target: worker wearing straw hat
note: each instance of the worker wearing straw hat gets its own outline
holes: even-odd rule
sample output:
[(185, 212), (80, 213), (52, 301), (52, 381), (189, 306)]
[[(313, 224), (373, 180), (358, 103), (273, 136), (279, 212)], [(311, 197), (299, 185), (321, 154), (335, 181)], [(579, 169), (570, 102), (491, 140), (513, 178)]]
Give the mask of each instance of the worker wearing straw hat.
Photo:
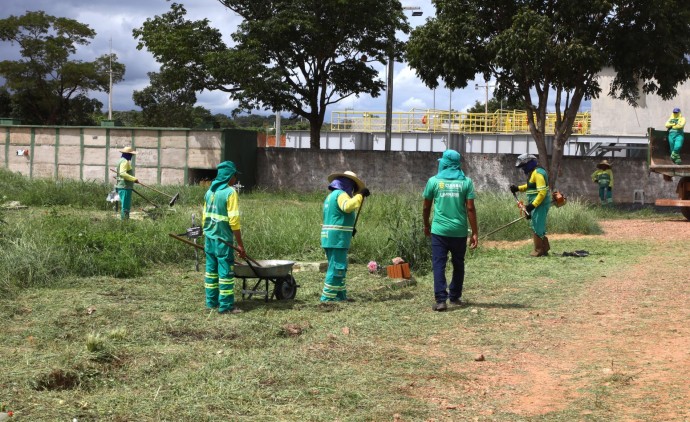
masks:
[(121, 212), (120, 216), (121, 220), (129, 220), (131, 205), (133, 185), (139, 181), (134, 175), (134, 169), (131, 161), (136, 152), (133, 148), (128, 146), (121, 149), (121, 157), (117, 165), (117, 182), (116, 187), (121, 203)]
[(323, 221), (321, 235), (321, 245), (327, 255), (328, 265), (322, 295), (320, 300), (324, 302), (343, 301), (347, 300), (346, 285), (345, 279), (348, 265), (347, 256), (352, 238), (356, 233), (354, 227), (356, 216), (362, 206), (363, 198), (370, 196), (370, 191), (365, 187), (365, 183), (352, 171), (346, 171), (342, 173), (333, 173), (328, 176), (328, 188), (330, 192), (323, 203)]
[(612, 191), (614, 182), (613, 173), (611, 169), (611, 165), (607, 160), (603, 160), (597, 165), (597, 169), (591, 176), (593, 182), (598, 183), (599, 187), (599, 193), (600, 203), (603, 205), (612, 203)]

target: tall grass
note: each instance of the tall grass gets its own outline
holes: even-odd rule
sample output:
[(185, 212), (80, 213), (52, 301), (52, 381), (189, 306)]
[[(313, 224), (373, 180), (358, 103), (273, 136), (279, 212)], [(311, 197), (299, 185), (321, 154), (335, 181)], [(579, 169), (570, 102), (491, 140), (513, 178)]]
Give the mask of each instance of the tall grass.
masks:
[[(104, 198), (110, 187), (89, 182), (32, 180), (0, 170), (0, 186), (8, 200), (19, 200), (30, 209), (7, 212), (5, 218), (9, 224), (0, 226), (0, 291), (15, 291), (24, 287), (49, 284), (65, 276), (90, 276), (135, 277), (153, 265), (182, 262), (194, 258), (192, 248), (168, 238), (168, 233), (183, 233), (191, 224), (191, 215), (195, 213), (199, 224), (205, 189), (199, 186), (183, 187), (163, 187), (169, 193), (180, 192), (180, 201), (160, 218), (120, 222)], [(288, 259), (302, 261), (321, 261), (324, 255), (320, 245), (320, 229), (322, 217), (322, 203), (327, 191), (302, 194), (283, 192), (256, 191), (240, 194), (243, 236), (248, 253), (255, 259)], [(416, 271), (422, 272), (430, 268), (430, 241), (423, 235), (421, 194), (402, 193), (396, 194), (375, 192), (363, 205), (350, 252), (352, 262), (365, 263), (372, 259), (384, 264), (399, 255), (412, 264)], [(548, 227), (550, 233), (596, 234), (601, 232), (596, 222), (599, 211), (582, 202), (574, 200), (564, 207), (550, 210)], [(480, 236), (517, 218), (519, 214), (513, 196), (503, 193), (479, 192), (476, 201)], [(490, 236), (489, 240), (514, 240), (527, 238), (531, 235), (527, 222), (521, 221)], [(147, 205), (134, 196), (134, 209)]]

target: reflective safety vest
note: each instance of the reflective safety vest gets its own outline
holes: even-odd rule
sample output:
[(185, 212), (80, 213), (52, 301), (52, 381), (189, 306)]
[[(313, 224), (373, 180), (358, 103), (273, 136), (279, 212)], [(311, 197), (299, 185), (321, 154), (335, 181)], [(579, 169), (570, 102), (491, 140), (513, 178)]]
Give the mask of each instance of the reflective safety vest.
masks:
[(338, 197), (345, 192), (341, 190), (333, 190), (326, 198), (323, 205), (323, 222), (321, 234), (321, 246), (324, 248), (349, 248), (351, 242), (354, 223), (356, 216), (356, 212), (347, 213), (341, 210), (338, 204)]
[(203, 217), (203, 230), (206, 237), (214, 239), (220, 238), (229, 242), (234, 241), (233, 233), (229, 223), (230, 217), (228, 214), (228, 198), (236, 193), (233, 187), (227, 186), (219, 189), (215, 192), (207, 191), (205, 197), (205, 207)]

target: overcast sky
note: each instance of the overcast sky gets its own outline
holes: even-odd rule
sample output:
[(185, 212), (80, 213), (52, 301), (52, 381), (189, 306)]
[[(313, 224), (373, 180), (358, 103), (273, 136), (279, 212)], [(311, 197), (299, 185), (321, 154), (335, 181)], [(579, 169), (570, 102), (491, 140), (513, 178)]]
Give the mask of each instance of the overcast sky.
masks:
[[(136, 42), (132, 35), (132, 30), (141, 26), (145, 19), (168, 12), (171, 2), (163, 0), (0, 0), (0, 17), (4, 18), (13, 15), (21, 15), (28, 11), (42, 10), (51, 15), (70, 18), (89, 25), (97, 34), (89, 46), (80, 46), (76, 58), (92, 61), (95, 57), (108, 53), (111, 37), (113, 51), (126, 66), (125, 80), (113, 87), (113, 109), (119, 111), (138, 109), (132, 99), (133, 91), (142, 89), (148, 85), (147, 72), (158, 71), (160, 66), (146, 50), (136, 50)], [(450, 96), (446, 88), (438, 88), (435, 92), (425, 87), (406, 64), (396, 62), (394, 82), (394, 111), (408, 111), (414, 108), (424, 109), (429, 108), (448, 109)], [(187, 8), (189, 19), (209, 18), (212, 26), (220, 30), (226, 43), (230, 44), (229, 37), (240, 21), (239, 17), (215, 0), (177, 0)], [(368, 96), (346, 99), (329, 109), (326, 120), (330, 122), (330, 111), (348, 108), (363, 111), (385, 111), (385, 93), (376, 99)], [(216, 113), (230, 114), (238, 103), (229, 99), (226, 92), (204, 92), (198, 96), (198, 103)], [(452, 109), (465, 110), (478, 100), (483, 103), (485, 95), (484, 87), (476, 91), (474, 82), (470, 82), (467, 88), (452, 93)], [(423, 17), (408, 16), (413, 27), (421, 24), (435, 12), (430, 0), (402, 0), (404, 6), (422, 8)], [(5, 59), (19, 58), (18, 47), (7, 43), (0, 43), (0, 58)], [(104, 105), (104, 111), (107, 111), (107, 94), (93, 93)], [(380, 75), (385, 81), (385, 67), (379, 64)], [(484, 85), (484, 80), (476, 81)], [(490, 88), (489, 97), (493, 94)]]

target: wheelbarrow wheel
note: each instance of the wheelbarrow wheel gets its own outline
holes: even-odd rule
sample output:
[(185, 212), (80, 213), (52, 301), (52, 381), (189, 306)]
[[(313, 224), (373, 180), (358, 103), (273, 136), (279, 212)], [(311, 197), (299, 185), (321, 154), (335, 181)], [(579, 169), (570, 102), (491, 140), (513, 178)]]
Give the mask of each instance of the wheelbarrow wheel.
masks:
[(274, 292), (275, 296), (278, 300), (290, 300), (295, 298), (298, 285), (292, 275), (288, 275), (288, 276), (281, 278), (276, 279)]

